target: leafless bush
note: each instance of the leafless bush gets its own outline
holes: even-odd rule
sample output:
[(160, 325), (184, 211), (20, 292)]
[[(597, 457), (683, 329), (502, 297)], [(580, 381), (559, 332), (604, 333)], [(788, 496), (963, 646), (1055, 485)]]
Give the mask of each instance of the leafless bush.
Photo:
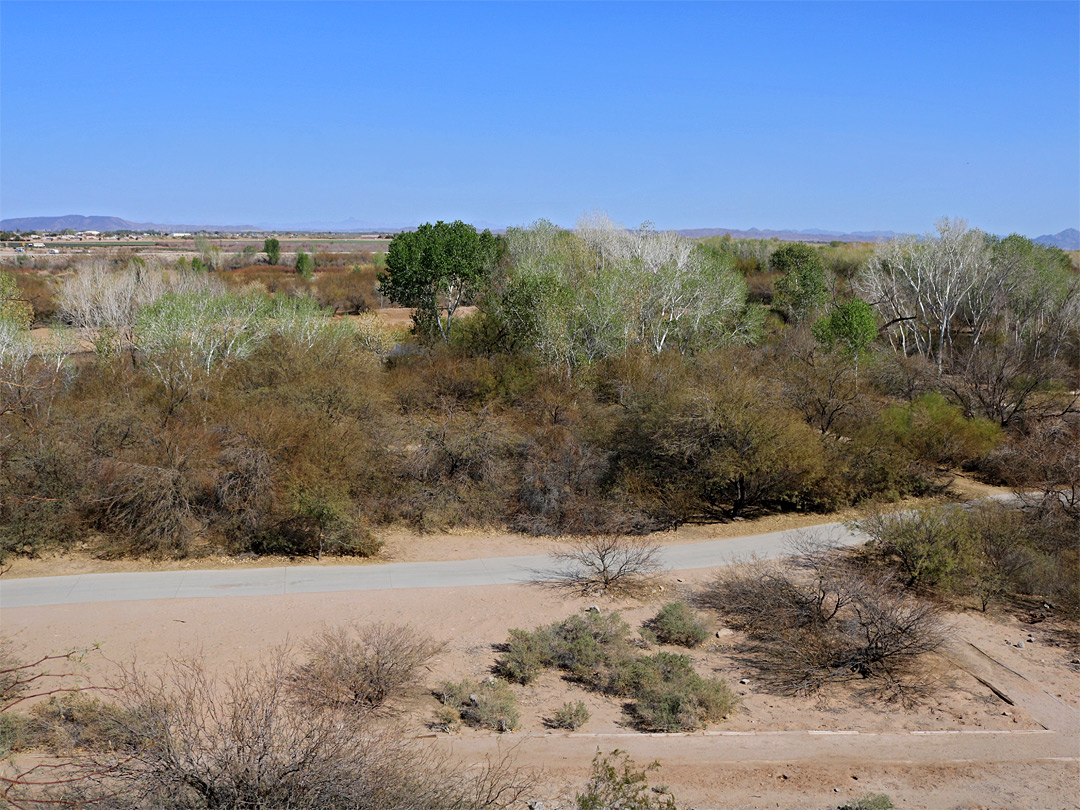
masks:
[(88, 508), (101, 528), (133, 538), (132, 550), (138, 553), (162, 553), (181, 556), (186, 553), (196, 520), (187, 492), (183, 473), (178, 469), (107, 460), (98, 464), (97, 491), (88, 498)]
[(230, 533), (242, 537), (255, 531), (272, 506), (274, 490), (272, 477), (273, 463), (269, 455), (264, 449), (239, 437), (225, 442), (219, 459), (224, 469), (214, 482), (214, 498), (216, 505), (228, 515), (226, 530)]
[(644, 537), (632, 537), (614, 533), (585, 536), (576, 540), (569, 550), (552, 555), (556, 565), (554, 580), (585, 592), (634, 591), (645, 586), (663, 570), (660, 546)]
[(227, 680), (213, 676), (199, 660), (171, 661), (159, 677), (127, 671), (121, 701), (139, 735), (139, 744), (113, 757), (117, 777), (102, 787), (117, 798), (101, 800), (101, 806), (163, 810), (346, 810), (483, 810), (510, 806), (532, 783), (505, 758), (490, 761), (469, 776), (445, 759), (411, 742), (385, 724), (361, 722), (347, 712), (298, 706), (293, 696), (292, 665), (286, 650), (277, 650), (265, 665), (237, 668)]
[(409, 626), (377, 623), (372, 625), (347, 627), (339, 626), (323, 628), (306, 646), (310, 660), (293, 671), (291, 691), (300, 702), (316, 710), (333, 709), (364, 715), (373, 714), (395, 714), (417, 686), (421, 668), (444, 646)]
[(835, 554), (820, 552), (801, 561), (760, 564), (727, 570), (699, 597), (702, 603), (719, 611), (731, 624), (746, 632), (754, 643), (752, 653), (765, 681), (783, 693), (809, 693), (833, 682), (872, 678), (901, 698), (924, 683), (923, 657), (945, 643), (938, 606), (902, 593), (887, 576), (842, 563)]
[(0, 635), (0, 807), (22, 810), (41, 806), (36, 799), (58, 789), (70, 789), (104, 773), (103, 769), (61, 758), (48, 762), (19, 763), (11, 756), (12, 750), (18, 748), (22, 738), (27, 737), (28, 719), (12, 711), (16, 706), (38, 698), (63, 699), (78, 698), (82, 687), (77, 678), (77, 667), (90, 650), (74, 649), (41, 655), (32, 660), (24, 660), (15, 650), (14, 637)]

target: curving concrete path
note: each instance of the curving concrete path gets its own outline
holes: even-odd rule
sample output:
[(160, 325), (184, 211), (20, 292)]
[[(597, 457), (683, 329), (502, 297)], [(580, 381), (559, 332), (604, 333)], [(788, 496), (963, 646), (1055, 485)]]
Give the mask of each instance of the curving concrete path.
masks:
[[(0, 609), (64, 604), (156, 599), (209, 598), (412, 588), (457, 587), (522, 583), (552, 578), (552, 559), (547, 554), (452, 561), (397, 563), (363, 566), (291, 566), (272, 568), (88, 574), (52, 577), (0, 579)], [(810, 536), (842, 545), (854, 545), (868, 540), (865, 534), (850, 531), (842, 523), (829, 523), (801, 529), (662, 547), (661, 563), (671, 571), (714, 567), (752, 559), (772, 559), (792, 553), (792, 541), (798, 536)]]

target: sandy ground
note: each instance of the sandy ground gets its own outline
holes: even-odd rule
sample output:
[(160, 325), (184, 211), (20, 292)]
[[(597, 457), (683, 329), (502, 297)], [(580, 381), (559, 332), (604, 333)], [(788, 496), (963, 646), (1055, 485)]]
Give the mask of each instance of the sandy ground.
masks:
[[(934, 660), (935, 687), (909, 709), (870, 695), (856, 685), (801, 699), (771, 694), (756, 682), (753, 667), (742, 655), (742, 636), (718, 625), (719, 635), (691, 654), (699, 673), (726, 678), (743, 698), (737, 713), (705, 734), (652, 736), (629, 727), (620, 702), (590, 693), (550, 672), (528, 687), (514, 686), (522, 718), (520, 730), (503, 736), (469, 729), (449, 735), (432, 728), (437, 703), (429, 693), (418, 696), (406, 722), (410, 734), (469, 763), (511, 748), (519, 765), (543, 771), (534, 796), (549, 809), (572, 807), (596, 750), (626, 749), (643, 765), (656, 758), (662, 766), (651, 781), (669, 786), (683, 808), (831, 808), (871, 792), (887, 792), (900, 807), (969, 810), (977, 808), (1080, 808), (1080, 742), (1046, 729), (1046, 713), (1006, 704), (976, 679), (944, 658)], [(200, 655), (216, 671), (264, 659), (270, 650), (285, 644), (302, 656), (304, 639), (323, 625), (380, 621), (407, 623), (447, 643), (424, 677), (431, 689), (444, 680), (487, 677), (509, 629), (550, 623), (596, 603), (602, 610), (619, 610), (633, 627), (653, 615), (662, 601), (691, 593), (714, 576), (710, 570), (671, 572), (649, 602), (585, 598), (537, 585), (522, 585), (110, 603), (5, 609), (0, 617), (4, 635), (14, 635), (23, 657), (99, 643), (78, 674), (86, 683), (107, 683), (121, 663), (157, 669), (170, 657)], [(951, 636), (959, 643), (973, 643), (1048, 699), (1080, 708), (1080, 667), (1065, 635), (1049, 621), (1030, 625), (1012, 616), (967, 613), (950, 616)], [(559, 540), (477, 530), (423, 536), (401, 530), (386, 532), (383, 560), (355, 562), (447, 560), (547, 552), (559, 547)], [(215, 557), (150, 565), (143, 561), (100, 561), (83, 552), (41, 560), (19, 560), (5, 576), (35, 576), (94, 571), (278, 566), (286, 560)], [(685, 527), (653, 537), (659, 544), (683, 543), (756, 534), (858, 516), (854, 512), (828, 516), (780, 515), (757, 520)], [(582, 699), (592, 717), (579, 733), (552, 732), (544, 722), (563, 702)], [(989, 495), (998, 491), (960, 477), (953, 486), (955, 497)]]
[[(699, 672), (726, 678), (743, 696), (739, 713), (711, 729), (729, 732), (799, 732), (793, 737), (649, 736), (630, 729), (618, 701), (591, 694), (549, 672), (529, 687), (514, 686), (523, 720), (517, 733), (502, 736), (471, 730), (449, 735), (435, 733), (430, 726), (437, 704), (432, 696), (419, 696), (407, 722), (412, 734), (470, 761), (513, 745), (519, 763), (545, 770), (536, 795), (550, 807), (567, 806), (587, 774), (589, 761), (596, 750), (630, 749), (642, 763), (658, 758), (663, 766), (654, 782), (666, 783), (686, 807), (825, 807), (875, 791), (887, 792), (904, 808), (1076, 808), (1077, 763), (1048, 759), (1038, 745), (1047, 739), (1040, 723), (1021, 708), (1006, 705), (972, 677), (939, 659), (935, 664), (938, 684), (924, 700), (910, 710), (844, 687), (810, 699), (780, 697), (758, 688), (752, 667), (740, 657), (740, 634), (727, 632), (691, 653)], [(443, 680), (487, 677), (497, 654), (494, 648), (512, 627), (531, 628), (597, 604), (604, 610), (619, 609), (633, 627), (655, 613), (659, 602), (708, 581), (709, 571), (672, 572), (652, 602), (586, 599), (536, 585), (522, 585), (221, 599), (197, 599), (6, 609), (2, 618), (5, 635), (14, 633), (25, 657), (99, 642), (101, 652), (89, 655), (80, 676), (93, 684), (107, 681), (118, 662), (156, 669), (171, 656), (202, 655), (215, 671), (262, 659), (271, 648), (290, 644), (301, 655), (303, 638), (325, 624), (386, 621), (411, 624), (448, 644), (426, 673), (426, 686), (434, 687)], [(1046, 624), (1027, 625), (1010, 618), (965, 614), (952, 617), (954, 635), (971, 641), (1073, 706), (1079, 706), (1080, 680), (1071, 652)], [(543, 720), (565, 701), (581, 699), (593, 716), (580, 734), (550, 733)], [(979, 745), (992, 743), (992, 735), (955, 737), (927, 736), (926, 732), (1015, 732), (1016, 746), (1006, 742), (1007, 762), (998, 761), (1002, 743), (987, 754), (990, 761), (958, 762), (954, 759), (984, 759)], [(945, 747), (924, 757), (908, 747), (930, 740)], [(808, 731), (860, 732), (853, 750), (850, 737), (815, 737)], [(751, 741), (760, 748), (763, 739), (769, 744), (758, 754), (742, 752)], [(833, 739), (849, 746), (835, 751), (820, 746)], [(1033, 744), (1031, 760), (1014, 752)]]

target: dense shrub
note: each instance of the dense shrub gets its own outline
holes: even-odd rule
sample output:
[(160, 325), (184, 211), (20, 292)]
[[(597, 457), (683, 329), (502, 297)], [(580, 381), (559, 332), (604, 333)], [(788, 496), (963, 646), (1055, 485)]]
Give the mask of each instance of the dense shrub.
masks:
[(897, 444), (914, 454), (917, 458), (948, 466), (958, 466), (984, 455), (992, 450), (1000, 438), (1000, 428), (989, 420), (978, 418), (966, 419), (961, 409), (951, 404), (940, 394), (928, 392), (906, 405), (892, 405), (882, 415), (883, 432)]
[(653, 633), (659, 643), (693, 648), (701, 644), (709, 635), (708, 629), (685, 602), (672, 602), (664, 605), (655, 617), (645, 624)]
[(629, 709), (636, 723), (644, 728), (661, 731), (689, 730), (726, 717), (738, 705), (738, 699), (723, 680), (702, 678), (694, 671), (690, 658), (662, 652), (648, 658), (635, 654), (627, 638), (629, 627), (616, 613), (606, 614), (590, 611), (531, 632), (513, 630), (496, 665), (496, 672), (527, 684), (546, 667), (562, 669), (571, 678), (591, 689), (631, 699)]
[[(0, 554), (38, 554), (51, 547), (87, 543), (98, 553), (188, 556), (219, 551), (300, 554), (376, 552), (379, 529), (401, 521), (423, 531), (464, 525), (504, 527), (533, 534), (639, 535), (692, 520), (726, 519), (780, 510), (825, 511), (864, 501), (940, 492), (961, 465), (1006, 484), (1058, 496), (1028, 500), (1040, 513), (1059, 503), (1070, 521), (1077, 514), (1077, 422), (1066, 411), (1076, 372), (1075, 284), (1052, 254), (1008, 239), (993, 249), (1017, 259), (1024, 285), (1010, 292), (1017, 335), (1005, 341), (997, 323), (976, 323), (974, 311), (957, 310), (953, 360), (940, 369), (933, 352), (908, 357), (902, 340), (860, 364), (857, 390), (853, 363), (814, 346), (807, 335), (776, 320), (759, 347), (760, 309), (740, 304), (723, 322), (684, 330), (642, 308), (644, 334), (624, 335), (619, 285), (636, 276), (643, 245), (675, 250), (683, 271), (704, 261), (726, 279), (741, 270), (762, 275), (761, 299), (771, 298), (770, 256), (793, 251), (774, 241), (715, 239), (701, 248), (647, 229), (630, 236), (592, 219), (580, 236), (537, 225), (514, 236), (526, 239), (469, 293), (480, 311), (457, 324), (448, 345), (427, 346), (380, 325), (375, 277), (380, 254), (318, 252), (314, 278), (302, 278), (294, 267), (259, 265), (249, 249), (210, 274), (130, 256), (72, 265), (66, 280), (27, 273), (5, 274), (4, 288), (40, 300), (39, 319), (54, 293), (60, 321), (92, 332), (56, 339), (38, 353), (25, 330), (27, 309), (21, 301), (0, 338)], [(616, 319), (599, 324), (589, 306), (569, 316), (554, 300), (533, 308), (530, 296), (546, 294), (542, 261), (522, 274), (508, 264), (554, 250), (570, 286), (584, 272)], [(1044, 575), (1057, 559), (1042, 540), (1026, 547), (1025, 589), (1059, 592)], [(867, 248), (812, 248), (826, 269), (864, 258)], [(596, 268), (597, 251), (628, 247), (617, 279)], [(201, 262), (220, 262), (209, 242)], [(557, 326), (565, 316), (575, 332), (567, 337)], [(967, 415), (985, 413), (1006, 428)], [(95, 352), (70, 354), (81, 342)], [(743, 292), (741, 279), (722, 294)]]
[(617, 671), (610, 690), (617, 694), (625, 694), (634, 698), (631, 712), (638, 725), (646, 730), (670, 732), (694, 730), (710, 722), (716, 722), (726, 718), (738, 706), (739, 698), (723, 680), (703, 678), (694, 671), (689, 659), (684, 656), (660, 652), (650, 657), (637, 659), (622, 671)]
[(987, 503), (968, 508), (942, 506), (897, 513), (872, 514), (858, 525), (873, 538), (872, 549), (877, 558), (900, 573), (908, 587), (922, 586), (953, 597), (973, 598), (982, 610), (1011, 595), (1033, 596), (1057, 605), (1065, 615), (1080, 616), (1080, 552), (1075, 541), (1080, 527), (1057, 498), (1058, 508), (1020, 507)]

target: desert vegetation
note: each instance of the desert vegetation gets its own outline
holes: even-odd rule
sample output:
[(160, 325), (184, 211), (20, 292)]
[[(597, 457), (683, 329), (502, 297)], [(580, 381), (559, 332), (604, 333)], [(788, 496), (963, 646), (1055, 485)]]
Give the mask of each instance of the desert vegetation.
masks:
[[(527, 684), (548, 668), (558, 669), (571, 681), (598, 693), (627, 700), (626, 707), (633, 725), (645, 730), (666, 732), (693, 730), (724, 719), (738, 707), (738, 698), (724, 680), (699, 676), (688, 656), (663, 650), (650, 655), (641, 654), (629, 639), (629, 627), (619, 614), (590, 610), (533, 631), (512, 630), (495, 665), (495, 672), (510, 681)], [(693, 618), (679, 610), (667, 606), (651, 624), (655, 627), (671, 627), (681, 624), (682, 631), (694, 623)], [(581, 725), (588, 719), (580, 710), (568, 704), (560, 712), (566, 720), (555, 725)], [(693, 629), (688, 635), (680, 631), (670, 643), (694, 646), (701, 641)], [(675, 612), (681, 613), (681, 623), (671, 619)]]
[[(16, 267), (0, 270), (0, 555), (27, 555), (79, 547), (104, 556), (195, 556), (211, 552), (300, 555), (376, 554), (382, 529), (400, 523), (422, 531), (460, 526), (499, 526), (526, 533), (630, 537), (690, 522), (786, 511), (816, 511), (942, 491), (959, 468), (1023, 491), (1055, 492), (1075, 522), (1076, 434), (1080, 277), (1063, 252), (1016, 237), (999, 240), (944, 219), (935, 234), (868, 247), (799, 245), (719, 239), (697, 242), (645, 227), (628, 231), (596, 214), (571, 232), (542, 221), (492, 238), (455, 222), (396, 238), (388, 256), (305, 253), (304, 268), (267, 264), (280, 246), (233, 256), (206, 245), (199, 262), (154, 263), (131, 255), (80, 260), (54, 276)], [(382, 325), (374, 310), (388, 302), (415, 307), (415, 326), (409, 335)], [(50, 326), (48, 338), (30, 332), (34, 324)]]
[[(531, 787), (535, 778), (503, 757), (466, 770), (408, 738), (400, 729), (401, 703), (418, 685), (417, 665), (433, 653), (431, 642), (409, 628), (382, 626), (329, 629), (300, 657), (287, 648), (275, 649), (260, 663), (239, 665), (229, 672), (210, 672), (200, 657), (173, 659), (157, 672), (129, 665), (112, 684), (92, 696), (43, 669), (50, 661), (21, 662), (11, 652), (9, 639), (4, 641), (0, 686), (4, 702), (0, 735), (0, 800), (15, 808), (63, 805), (190, 810), (222, 810), (296, 808), (457, 808), (461, 810), (510, 807)], [(47, 750), (55, 759), (47, 765), (24, 768), (16, 764), (20, 752), (27, 749)], [(12, 710), (16, 703), (43, 697), (27, 713)], [(357, 679), (360, 672), (374, 673), (371, 679)]]

